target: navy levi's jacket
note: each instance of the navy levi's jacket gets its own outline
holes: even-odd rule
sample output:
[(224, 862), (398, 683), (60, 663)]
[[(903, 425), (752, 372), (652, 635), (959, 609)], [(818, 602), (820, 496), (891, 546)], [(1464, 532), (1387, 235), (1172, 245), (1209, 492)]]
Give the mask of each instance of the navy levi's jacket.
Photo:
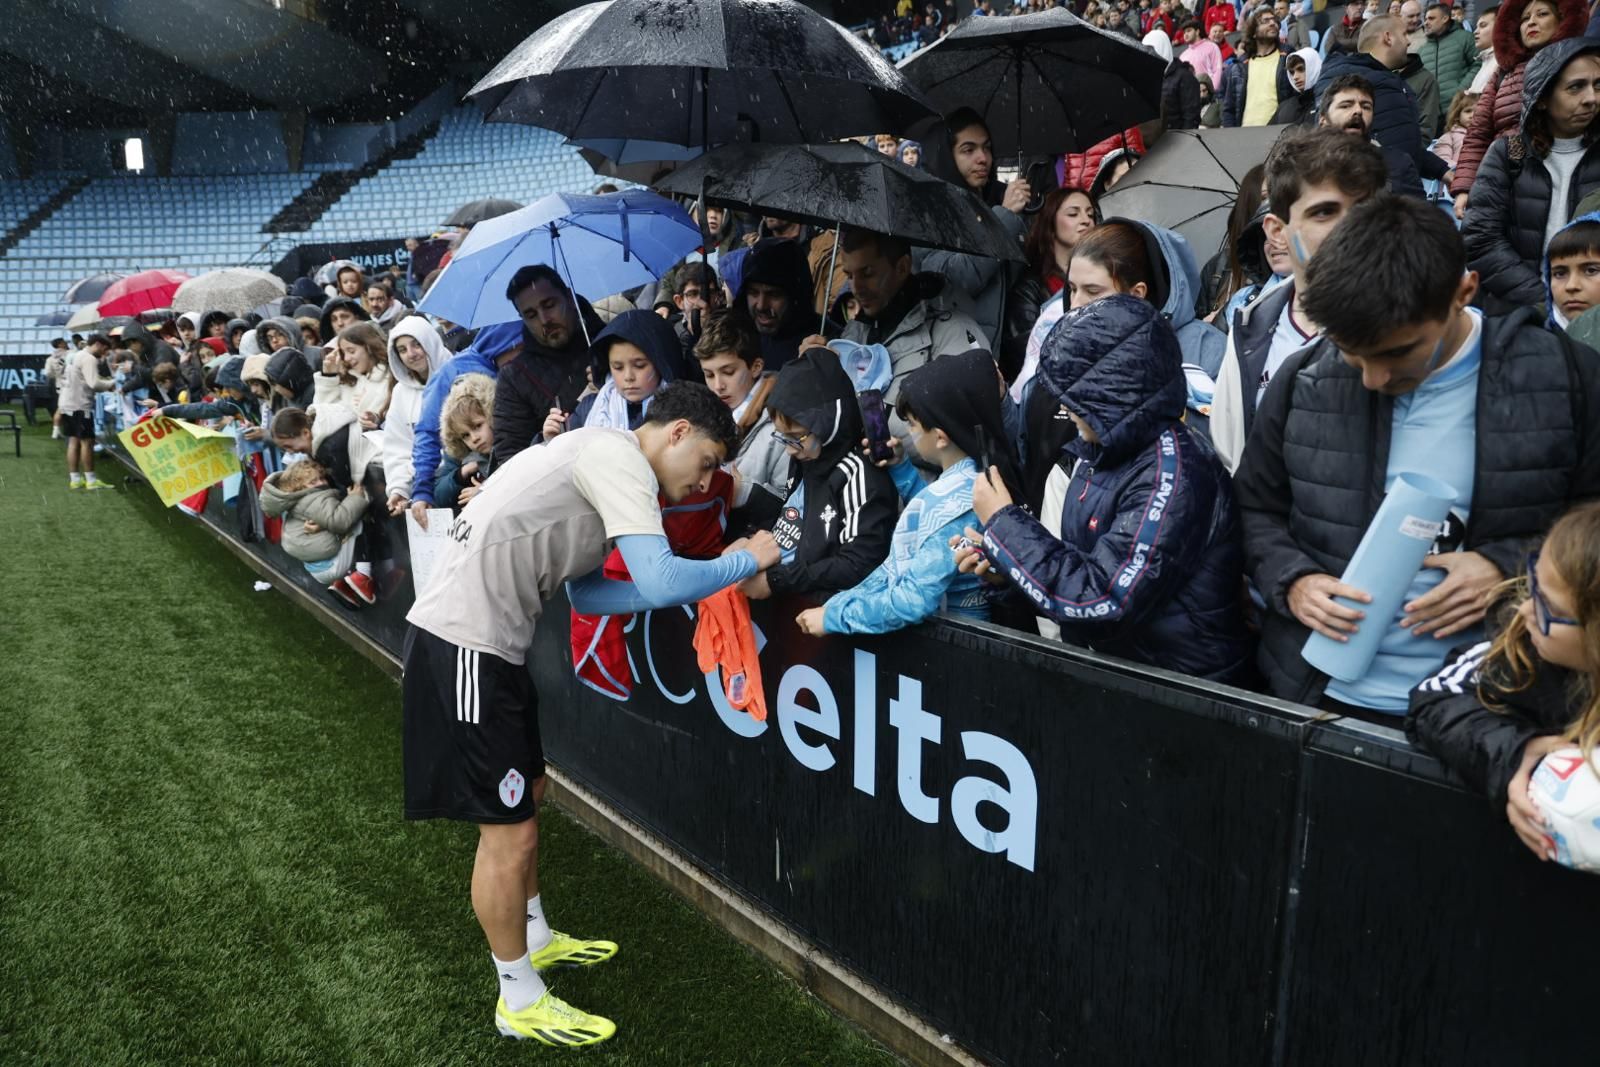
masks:
[(1166, 322), (1134, 305), (1150, 306), (1130, 297), (1112, 297), (1071, 313), (1046, 341), (1040, 383), (1096, 430), (1100, 443), (1068, 442), (1056, 478), (1072, 469), (1060, 521), (1060, 539), (1016, 504), (996, 512), (985, 532), (985, 549), (996, 566), (1041, 614), (1059, 623), (1064, 640), (1127, 659), (1237, 685), (1252, 677), (1253, 648), (1244, 624), (1242, 533), (1226, 471), (1212, 449), (1181, 422), (1187, 396), (1175, 338)]

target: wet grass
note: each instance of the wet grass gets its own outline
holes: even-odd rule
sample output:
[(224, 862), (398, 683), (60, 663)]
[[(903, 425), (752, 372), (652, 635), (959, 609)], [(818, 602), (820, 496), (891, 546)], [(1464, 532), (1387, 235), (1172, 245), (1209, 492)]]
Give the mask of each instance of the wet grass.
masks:
[[(565, 999), (618, 1020), (619, 1036), (599, 1048), (569, 1053), (503, 1040), (492, 1029), (495, 980), (466, 896), (475, 835), (470, 827), (401, 819), (398, 685), (273, 593), (252, 592), (253, 575), (180, 512), (162, 508), (148, 489), (68, 493), (61, 447), (43, 427), (26, 435), (22, 460), (0, 454), (0, 699), (6, 737), (0, 764), (0, 1062), (64, 1064), (509, 1064), (577, 1057), (592, 1065), (890, 1065), (894, 1060), (633, 865), (556, 811), (543, 823), (545, 898), (553, 923), (573, 934), (614, 938), (623, 949), (608, 965), (558, 974), (552, 985)], [(121, 468), (107, 459), (101, 472), (120, 485)]]

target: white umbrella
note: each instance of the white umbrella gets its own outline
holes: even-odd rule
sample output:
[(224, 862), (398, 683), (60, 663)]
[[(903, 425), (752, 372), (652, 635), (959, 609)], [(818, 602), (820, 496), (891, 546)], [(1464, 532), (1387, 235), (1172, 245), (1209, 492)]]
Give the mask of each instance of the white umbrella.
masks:
[(172, 309), (175, 313), (221, 311), (237, 316), (286, 295), (286, 286), (282, 280), (270, 272), (249, 268), (225, 268), (206, 273), (183, 283), (172, 297)]
[(73, 331), (93, 330), (101, 320), (97, 302), (91, 302), (80, 307), (65, 324), (65, 329)]

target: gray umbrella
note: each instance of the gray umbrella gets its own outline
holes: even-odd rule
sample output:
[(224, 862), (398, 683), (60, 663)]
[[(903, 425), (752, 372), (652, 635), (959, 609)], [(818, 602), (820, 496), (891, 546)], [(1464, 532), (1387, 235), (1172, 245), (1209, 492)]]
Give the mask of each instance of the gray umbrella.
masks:
[(608, 138), (581, 142), (568, 140), (567, 144), (578, 149), (580, 155), (596, 174), (651, 186), (664, 174), (676, 169), (680, 164), (701, 154), (704, 150), (657, 141), (617, 138)]
[(206, 273), (183, 282), (172, 297), (172, 309), (174, 313), (221, 311), (234, 315), (242, 315), (254, 308), (284, 295), (287, 288), (282, 280), (270, 272), (249, 268), (224, 268)]
[(585, 142), (598, 137), (638, 138), (698, 147), (744, 140), (778, 143), (818, 142), (859, 134), (902, 131), (934, 112), (875, 48), (796, 0), (605, 0), (560, 14), (516, 47), (468, 93), (485, 105), (487, 120), (533, 124)]
[(904, 238), (912, 244), (1004, 259), (1023, 260), (1022, 250), (975, 194), (854, 142), (815, 145), (727, 145), (685, 164), (657, 184), (659, 190), (705, 198), (709, 204), (748, 209), (829, 229), (841, 224)]
[(1186, 238), (1201, 262), (1220, 247), (1226, 235), (1228, 219), (1244, 172), (1263, 161), (1285, 126), (1273, 126), (1167, 131), (1144, 158), (1099, 203), (1102, 217), (1123, 217), (1175, 230)]
[(34, 326), (65, 326), (73, 316), (73, 312), (69, 310), (57, 310), (38, 317), (34, 322)]
[(79, 280), (69, 287), (61, 301), (66, 304), (85, 304), (97, 301), (111, 285), (126, 276), (119, 273), (99, 273)]
[(1160, 116), (1164, 61), (1126, 36), (1098, 29), (1061, 7), (1037, 13), (1003, 18), (967, 18), (947, 35), (903, 60), (899, 70), (945, 115), (962, 106), (974, 107), (985, 119), (997, 156), (1081, 151), (1132, 126)]
[(525, 205), (508, 199), (494, 198), (486, 198), (467, 203), (459, 208), (443, 223), (448, 226), (470, 227), (489, 219), (501, 216), (522, 209)]

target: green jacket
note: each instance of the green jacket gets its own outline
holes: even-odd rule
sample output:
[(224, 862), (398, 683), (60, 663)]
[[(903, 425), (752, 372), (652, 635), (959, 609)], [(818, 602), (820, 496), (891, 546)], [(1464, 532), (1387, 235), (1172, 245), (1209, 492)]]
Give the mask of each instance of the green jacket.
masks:
[(1437, 83), (1441, 108), (1447, 113), (1457, 92), (1469, 87), (1481, 64), (1473, 34), (1457, 24), (1452, 23), (1452, 28), (1437, 38), (1430, 36), (1425, 37), (1418, 51), (1424, 65), (1434, 76)]

